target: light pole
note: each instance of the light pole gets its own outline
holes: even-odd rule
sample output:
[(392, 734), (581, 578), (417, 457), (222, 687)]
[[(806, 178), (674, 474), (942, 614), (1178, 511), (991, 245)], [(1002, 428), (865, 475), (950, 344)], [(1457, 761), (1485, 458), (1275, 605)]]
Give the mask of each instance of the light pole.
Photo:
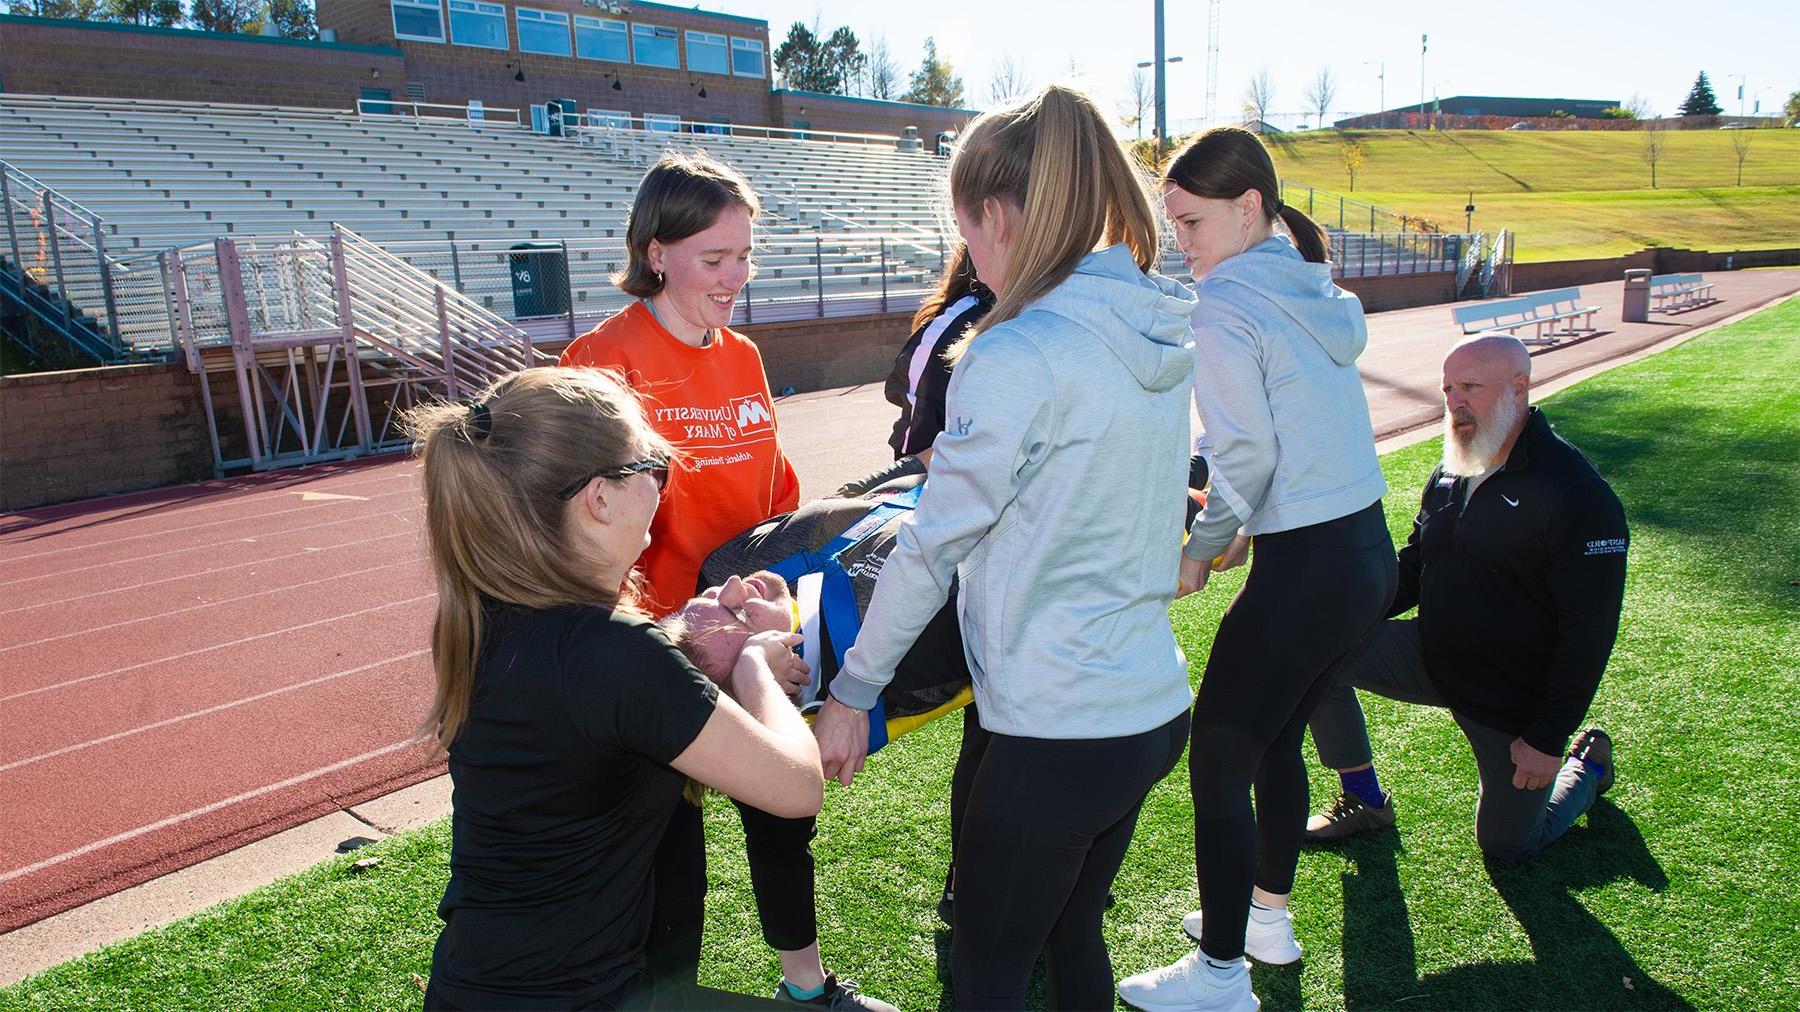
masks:
[(1364, 61), (1362, 65), (1367, 66), (1373, 65), (1378, 67), (1378, 78), (1380, 89), (1380, 101), (1378, 119), (1378, 128), (1386, 128), (1385, 107), (1385, 61)]
[(1737, 96), (1740, 103), (1740, 117), (1744, 116), (1745, 87), (1747, 75), (1741, 74), (1729, 75), (1737, 77), (1739, 81), (1737, 92)]
[(1426, 117), (1425, 92), (1426, 58), (1428, 35), (1421, 34), (1421, 58), (1419, 104), (1419, 113), (1422, 125)]
[(1154, 60), (1136, 64), (1140, 68), (1155, 66), (1154, 77), (1155, 138), (1159, 157), (1167, 145), (1166, 128), (1166, 81), (1165, 68), (1167, 63), (1182, 62), (1182, 56), (1165, 57), (1164, 12), (1164, 0), (1154, 0)]
[(1760, 95), (1770, 90), (1773, 86), (1766, 86), (1755, 90), (1752, 96), (1753, 102), (1752, 115), (1760, 115)]

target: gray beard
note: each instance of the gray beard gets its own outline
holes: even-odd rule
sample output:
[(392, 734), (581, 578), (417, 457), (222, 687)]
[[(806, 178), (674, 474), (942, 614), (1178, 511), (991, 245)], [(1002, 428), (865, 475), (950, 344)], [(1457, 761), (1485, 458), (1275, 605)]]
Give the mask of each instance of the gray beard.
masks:
[(1453, 427), (1453, 416), (1447, 410), (1444, 416), (1444, 447), (1442, 467), (1444, 473), (1458, 477), (1481, 477), (1500, 464), (1499, 454), (1508, 435), (1523, 414), (1524, 409), (1515, 398), (1507, 397), (1497, 402), (1489, 418), (1477, 417), (1476, 432), (1465, 440), (1458, 436)]

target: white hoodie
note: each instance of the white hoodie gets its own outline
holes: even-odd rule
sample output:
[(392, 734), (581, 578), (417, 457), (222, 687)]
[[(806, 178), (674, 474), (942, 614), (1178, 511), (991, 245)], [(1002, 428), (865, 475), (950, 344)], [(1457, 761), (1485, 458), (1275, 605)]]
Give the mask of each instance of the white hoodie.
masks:
[(1276, 235), (1217, 265), (1195, 287), (1198, 303), (1192, 316), (1195, 360), (1194, 397), (1204, 428), (1213, 486), (1204, 511), (1195, 519), (1185, 553), (1196, 561), (1215, 558), (1241, 528), (1248, 536), (1286, 531), (1348, 516), (1381, 499), (1387, 488), (1376, 456), (1369, 409), (1355, 362), (1368, 343), (1367, 326), (1358, 298), (1333, 284), (1329, 264), (1306, 262), (1286, 236)]
[(1192, 702), (1185, 662), (1167, 615), (1178, 582), (1178, 547), (1184, 520), (1191, 355), (1187, 347), (1192, 300), (1178, 283), (1140, 271), (1126, 247), (1115, 246), (1084, 256), (1070, 279), (974, 340), (955, 370), (948, 392), (945, 430), (936, 440), (927, 486), (884, 565), (858, 639), (830, 690), (842, 703), (867, 710), (959, 576), (959, 617), (982, 725), (1000, 734), (1053, 739), (1116, 738), (1152, 731), (1184, 712)]

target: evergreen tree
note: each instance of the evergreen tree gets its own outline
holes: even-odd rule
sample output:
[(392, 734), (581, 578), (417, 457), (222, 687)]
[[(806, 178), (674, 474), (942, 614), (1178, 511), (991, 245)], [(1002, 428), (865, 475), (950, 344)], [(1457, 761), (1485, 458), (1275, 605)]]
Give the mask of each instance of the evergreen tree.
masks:
[(190, 15), (192, 27), (200, 30), (220, 33), (255, 34), (260, 32), (264, 19), (262, 0), (193, 0)]
[(848, 85), (860, 78), (867, 64), (867, 58), (862, 52), (856, 35), (847, 27), (839, 27), (830, 36), (822, 38), (818, 32), (802, 23), (794, 22), (784, 42), (773, 53), (773, 60), (787, 88), (824, 94), (846, 94)]
[(925, 56), (919, 69), (912, 74), (909, 89), (902, 97), (902, 101), (948, 107), (960, 107), (964, 100), (962, 79), (956, 75), (951, 64), (939, 57), (934, 38), (928, 37), (925, 42)]
[(312, 0), (268, 0), (268, 15), (282, 37), (294, 39), (317, 39), (317, 33)]
[(114, 22), (154, 27), (171, 27), (181, 20), (183, 12), (180, 0), (107, 0), (104, 13), (105, 19)]
[(1724, 111), (1718, 103), (1705, 71), (1701, 71), (1688, 95), (1681, 104), (1678, 112), (1683, 116), (1718, 116)]

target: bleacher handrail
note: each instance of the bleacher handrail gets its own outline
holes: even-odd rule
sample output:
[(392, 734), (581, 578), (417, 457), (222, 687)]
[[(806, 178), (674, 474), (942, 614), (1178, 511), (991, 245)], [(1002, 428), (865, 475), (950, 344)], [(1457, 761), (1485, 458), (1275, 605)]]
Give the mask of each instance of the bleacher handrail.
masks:
[[(490, 117), (497, 117), (492, 122), (505, 125), (509, 116), (511, 125), (524, 125), (519, 109), (472, 104), (453, 104), (403, 100), (359, 98), (353, 111), (360, 117), (383, 116), (438, 121), (462, 122), (471, 125), (481, 125), (490, 122)], [(439, 109), (451, 111), (456, 115), (427, 116), (420, 110)], [(402, 107), (411, 111), (406, 113), (394, 111)]]

